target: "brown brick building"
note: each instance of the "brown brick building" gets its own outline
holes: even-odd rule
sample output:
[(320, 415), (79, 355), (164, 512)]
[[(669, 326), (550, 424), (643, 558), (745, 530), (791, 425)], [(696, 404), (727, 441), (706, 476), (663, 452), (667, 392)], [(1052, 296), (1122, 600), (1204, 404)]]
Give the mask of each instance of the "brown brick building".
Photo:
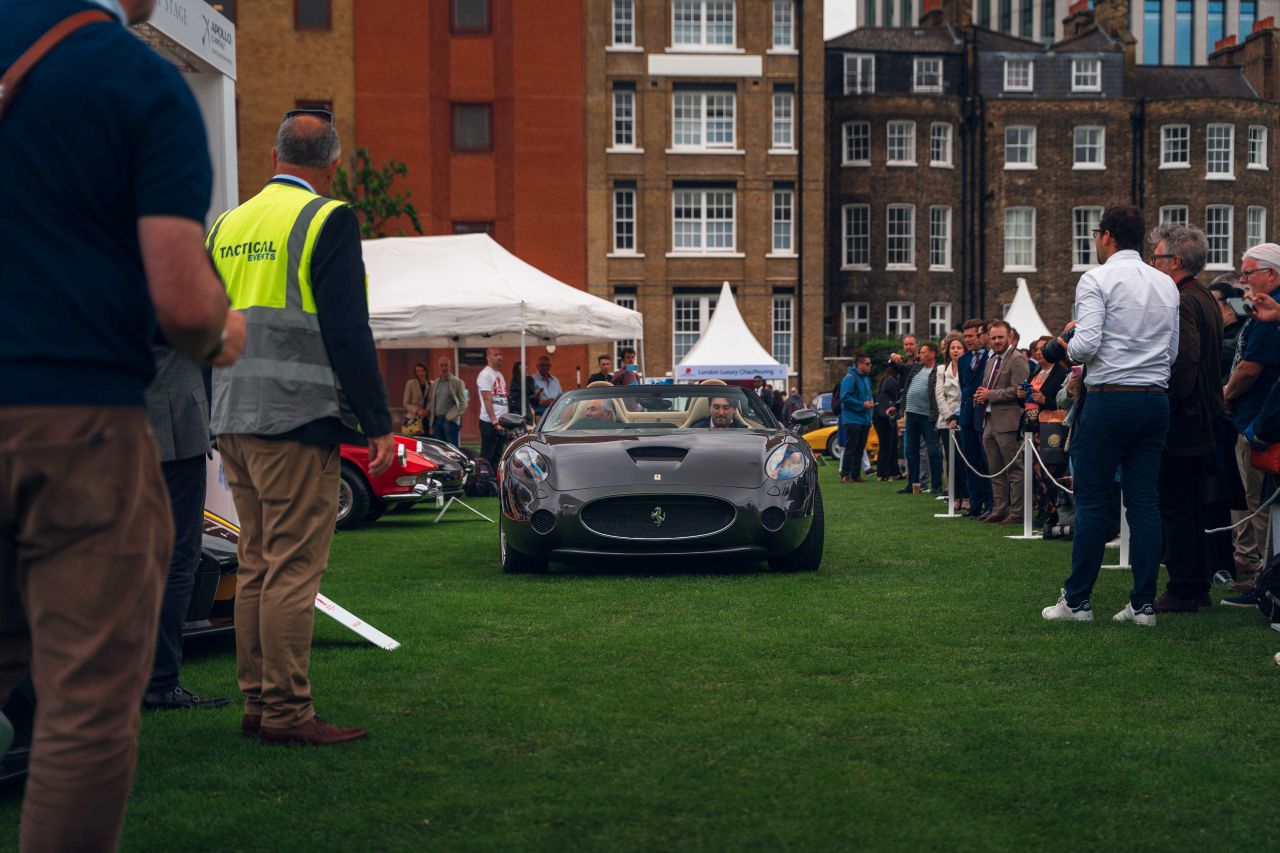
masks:
[(823, 94), (822, 3), (818, 0), (731, 0), (692, 4), (667, 0), (588, 0), (586, 7), (586, 84), (587, 273), (592, 293), (639, 309), (645, 316), (644, 360), (650, 377), (671, 371), (704, 330), (722, 282), (728, 280), (753, 335), (813, 394), (825, 383), (822, 362), (823, 286)]

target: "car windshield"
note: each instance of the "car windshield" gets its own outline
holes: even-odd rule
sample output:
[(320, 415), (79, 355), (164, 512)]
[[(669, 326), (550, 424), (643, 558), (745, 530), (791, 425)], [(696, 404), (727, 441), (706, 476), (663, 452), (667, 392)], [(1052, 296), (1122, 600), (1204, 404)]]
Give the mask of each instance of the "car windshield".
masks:
[(562, 395), (541, 421), (540, 430), (545, 433), (614, 432), (644, 430), (678, 431), (716, 429), (777, 429), (777, 421), (758, 395), (735, 386), (717, 385), (633, 385), (617, 387), (577, 389)]

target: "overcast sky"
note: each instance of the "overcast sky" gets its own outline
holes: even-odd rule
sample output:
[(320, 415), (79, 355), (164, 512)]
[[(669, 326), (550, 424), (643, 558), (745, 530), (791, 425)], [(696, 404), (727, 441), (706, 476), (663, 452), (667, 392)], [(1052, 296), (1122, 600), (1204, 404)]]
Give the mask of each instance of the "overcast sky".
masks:
[(854, 24), (855, 4), (856, 0), (824, 0), (824, 39), (829, 39), (834, 36), (841, 34), (853, 28)]

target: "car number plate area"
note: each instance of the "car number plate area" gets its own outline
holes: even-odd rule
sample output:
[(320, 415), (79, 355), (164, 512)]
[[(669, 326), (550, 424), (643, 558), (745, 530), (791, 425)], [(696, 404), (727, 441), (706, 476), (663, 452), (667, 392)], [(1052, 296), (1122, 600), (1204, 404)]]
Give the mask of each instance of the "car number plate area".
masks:
[(732, 503), (716, 497), (689, 495), (633, 495), (598, 499), (584, 506), (580, 514), (581, 524), (592, 532), (609, 537), (647, 540), (678, 539), (712, 535), (730, 527), (737, 512)]

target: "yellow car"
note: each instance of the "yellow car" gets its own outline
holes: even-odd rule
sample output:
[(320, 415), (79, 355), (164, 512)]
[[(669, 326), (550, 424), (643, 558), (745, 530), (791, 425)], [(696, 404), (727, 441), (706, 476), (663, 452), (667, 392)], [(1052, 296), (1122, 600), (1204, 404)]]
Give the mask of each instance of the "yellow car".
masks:
[[(816, 453), (824, 453), (837, 461), (841, 459), (843, 454), (843, 446), (839, 440), (839, 430), (837, 426), (833, 425), (819, 428), (806, 433), (802, 437)], [(873, 466), (877, 459), (879, 446), (878, 437), (874, 430), (869, 430), (866, 449), (870, 461)]]

